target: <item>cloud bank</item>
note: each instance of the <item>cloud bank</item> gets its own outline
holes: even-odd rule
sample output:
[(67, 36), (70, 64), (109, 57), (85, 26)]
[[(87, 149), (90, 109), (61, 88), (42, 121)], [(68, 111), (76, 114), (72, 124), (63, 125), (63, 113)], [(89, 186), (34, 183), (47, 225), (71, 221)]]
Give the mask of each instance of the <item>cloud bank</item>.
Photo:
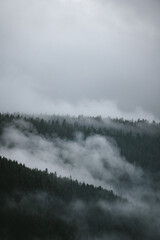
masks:
[[(70, 177), (79, 181), (84, 182), (112, 190), (117, 194), (127, 198), (133, 201), (135, 197), (139, 201), (146, 192), (145, 184), (148, 192), (148, 182), (145, 182), (144, 172), (141, 168), (130, 163), (126, 159), (120, 155), (120, 152), (116, 144), (112, 139), (97, 135), (91, 136), (84, 139), (83, 134), (78, 132), (73, 141), (65, 140), (55, 137), (48, 139), (36, 134), (31, 125), (23, 121), (19, 121), (12, 125), (8, 126), (4, 131), (1, 140), (0, 153), (1, 155), (24, 164), (31, 168), (37, 168), (43, 170), (47, 169), (51, 172), (57, 172), (58, 175)], [(31, 128), (33, 132), (30, 132)]]

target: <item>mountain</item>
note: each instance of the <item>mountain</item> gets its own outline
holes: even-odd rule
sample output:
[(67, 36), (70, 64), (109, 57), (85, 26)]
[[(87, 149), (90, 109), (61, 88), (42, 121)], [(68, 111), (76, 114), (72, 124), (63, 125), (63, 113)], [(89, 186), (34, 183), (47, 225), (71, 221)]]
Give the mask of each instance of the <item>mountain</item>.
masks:
[(107, 119), (79, 116), (78, 118), (67, 116), (36, 116), (0, 114), (0, 201), (1, 205), (0, 212), (0, 239), (47, 239), (66, 239), (85, 240), (89, 239), (101, 240), (108, 239), (115, 240), (119, 239), (156, 240), (160, 239), (159, 223), (160, 213), (159, 207), (160, 201), (160, 193), (159, 189), (160, 177), (160, 123), (150, 123), (145, 120), (131, 121), (120, 119)]

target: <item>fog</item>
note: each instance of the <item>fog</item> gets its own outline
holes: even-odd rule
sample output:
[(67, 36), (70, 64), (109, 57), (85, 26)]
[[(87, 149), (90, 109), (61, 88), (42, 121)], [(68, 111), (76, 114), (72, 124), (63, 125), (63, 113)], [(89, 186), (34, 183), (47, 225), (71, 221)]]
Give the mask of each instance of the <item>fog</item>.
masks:
[(125, 198), (134, 203), (136, 199), (136, 204), (141, 204), (141, 199), (148, 194), (152, 196), (151, 183), (144, 171), (140, 167), (130, 163), (123, 157), (120, 155), (120, 151), (114, 139), (96, 135), (90, 136), (85, 139), (82, 133), (76, 133), (74, 141), (61, 139), (55, 136), (51, 138), (46, 138), (37, 134), (31, 123), (26, 122), (22, 120), (19, 120), (14, 122), (5, 128), (1, 137), (0, 155), (19, 162), (31, 168), (37, 168), (43, 170), (47, 168), (49, 172), (56, 172), (58, 175), (70, 177), (79, 181), (95, 185), (96, 186), (100, 186), (109, 190), (113, 190), (114, 193)]
[[(0, 155), (12, 160), (15, 160), (29, 167), (44, 170), (48, 169), (48, 172), (56, 172), (57, 176), (68, 177), (83, 183), (90, 184), (101, 187), (108, 190), (112, 190), (115, 194), (123, 198), (123, 201), (105, 200), (100, 197), (96, 199), (91, 199), (88, 201), (76, 198), (71, 199), (65, 203), (64, 199), (47, 191), (48, 189), (32, 191), (21, 191), (14, 189), (11, 195), (5, 195), (5, 207), (8, 211), (21, 213), (27, 216), (34, 216), (42, 218), (45, 222), (46, 219), (57, 219), (72, 226), (76, 227), (76, 231), (80, 234), (74, 239), (89, 240), (128, 240), (133, 239), (130, 233), (137, 230), (134, 234), (138, 236), (138, 239), (159, 239), (160, 233), (159, 229), (160, 219), (159, 201), (160, 197), (160, 193), (158, 189), (154, 189), (152, 179), (147, 171), (136, 164), (132, 164), (124, 157), (120, 154), (120, 150), (113, 138), (100, 135), (94, 135), (86, 137), (80, 132), (75, 133), (73, 140), (62, 139), (54, 135), (46, 136), (38, 134), (30, 121), (26, 121), (21, 118), (4, 124), (0, 141)], [(107, 126), (124, 131), (130, 131), (130, 126), (115, 122), (110, 119), (102, 119), (98, 121), (92, 118), (83, 118), (82, 115), (79, 119), (79, 124), (88, 126), (92, 124), (95, 128)], [(143, 123), (139, 122), (132, 131), (135, 131), (149, 134), (153, 127), (153, 134), (155, 134), (154, 123), (150, 130), (147, 129), (147, 122)], [(101, 227), (102, 233), (91, 234), (93, 225)], [(43, 118), (49, 120), (58, 118), (61, 123), (62, 117), (44, 115)], [(67, 116), (65, 120), (73, 124), (75, 123), (75, 118)], [(103, 226), (107, 234), (103, 234)], [(111, 229), (114, 225), (115, 229)]]

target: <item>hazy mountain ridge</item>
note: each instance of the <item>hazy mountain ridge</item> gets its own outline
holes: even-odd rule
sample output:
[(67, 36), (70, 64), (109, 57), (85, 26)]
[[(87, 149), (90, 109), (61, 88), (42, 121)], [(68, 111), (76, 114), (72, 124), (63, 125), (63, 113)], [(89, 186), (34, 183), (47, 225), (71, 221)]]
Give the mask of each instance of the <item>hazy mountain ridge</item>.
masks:
[(0, 0), (0, 129), (0, 240), (156, 240), (160, 240), (160, 105), (160, 9), (160, 0), (137, 0), (133, 1), (103, 0), (56, 0), (52, 1), (26, 0)]
[[(145, 120), (129, 121), (118, 119), (86, 118), (82, 116), (76, 118), (68, 116), (33, 116), (0, 114), (0, 158), (1, 183), (2, 223), (1, 234), (4, 239), (28, 239), (93, 239), (97, 240), (138, 239), (158, 240), (160, 236), (159, 227), (160, 211), (159, 213), (160, 193), (159, 189), (160, 175), (160, 123), (150, 123)], [(15, 162), (9, 161), (5, 158), (19, 161), (20, 165)], [(28, 170), (23, 164), (29, 167), (38, 169)], [(63, 177), (58, 178), (54, 172)], [(102, 187), (109, 190), (103, 190)], [(122, 200), (124, 197), (127, 201)]]
[[(100, 117), (88, 117), (79, 116), (78, 118), (67, 116), (54, 116), (40, 115), (40, 117), (34, 116), (24, 115), (14, 114), (16, 115), (8, 114), (0, 114), (0, 133), (2, 134), (4, 128), (10, 126), (14, 126), (17, 128), (27, 132), (32, 132), (48, 138), (57, 137), (71, 140), (75, 139), (76, 133), (82, 133), (84, 138), (97, 134), (106, 137), (110, 137), (114, 142), (120, 148), (121, 154), (125, 156), (127, 161), (138, 164), (144, 168), (150, 167), (153, 171), (157, 171), (157, 164), (159, 164), (160, 148), (160, 123), (154, 122), (150, 123), (146, 120), (131, 121), (120, 119), (103, 119)], [(24, 125), (21, 120), (22, 120), (26, 123)], [(125, 147), (129, 148), (126, 151)], [(144, 160), (145, 158), (145, 164), (143, 160)], [(160, 168), (158, 165), (158, 169)]]
[(156, 224), (152, 221), (152, 227), (146, 230), (145, 228), (148, 224), (150, 220), (149, 212), (144, 214), (141, 207), (137, 207), (114, 195), (112, 191), (107, 191), (100, 188), (96, 188), (90, 185), (71, 180), (71, 179), (57, 177), (56, 174), (48, 174), (47, 170), (43, 172), (36, 170), (30, 170), (23, 165), (4, 158), (0, 158), (0, 170), (1, 216), (1, 227), (0, 229), (1, 239), (77, 239), (117, 239), (118, 236), (121, 239), (158, 239), (159, 233), (155, 231), (152, 237), (152, 231), (156, 230)]

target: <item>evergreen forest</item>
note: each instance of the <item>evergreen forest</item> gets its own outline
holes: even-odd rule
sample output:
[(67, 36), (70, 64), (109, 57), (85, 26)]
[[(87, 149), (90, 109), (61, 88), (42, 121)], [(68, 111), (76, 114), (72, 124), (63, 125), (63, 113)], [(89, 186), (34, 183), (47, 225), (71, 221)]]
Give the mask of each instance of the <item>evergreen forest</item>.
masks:
[(99, 116), (95, 117), (80, 117), (62, 116), (7, 114), (0, 114), (0, 217), (0, 240), (18, 240), (22, 239), (33, 240), (115, 240), (156, 240), (160, 239), (160, 158), (160, 123), (152, 122), (142, 119), (135, 121), (120, 119), (104, 119)]

